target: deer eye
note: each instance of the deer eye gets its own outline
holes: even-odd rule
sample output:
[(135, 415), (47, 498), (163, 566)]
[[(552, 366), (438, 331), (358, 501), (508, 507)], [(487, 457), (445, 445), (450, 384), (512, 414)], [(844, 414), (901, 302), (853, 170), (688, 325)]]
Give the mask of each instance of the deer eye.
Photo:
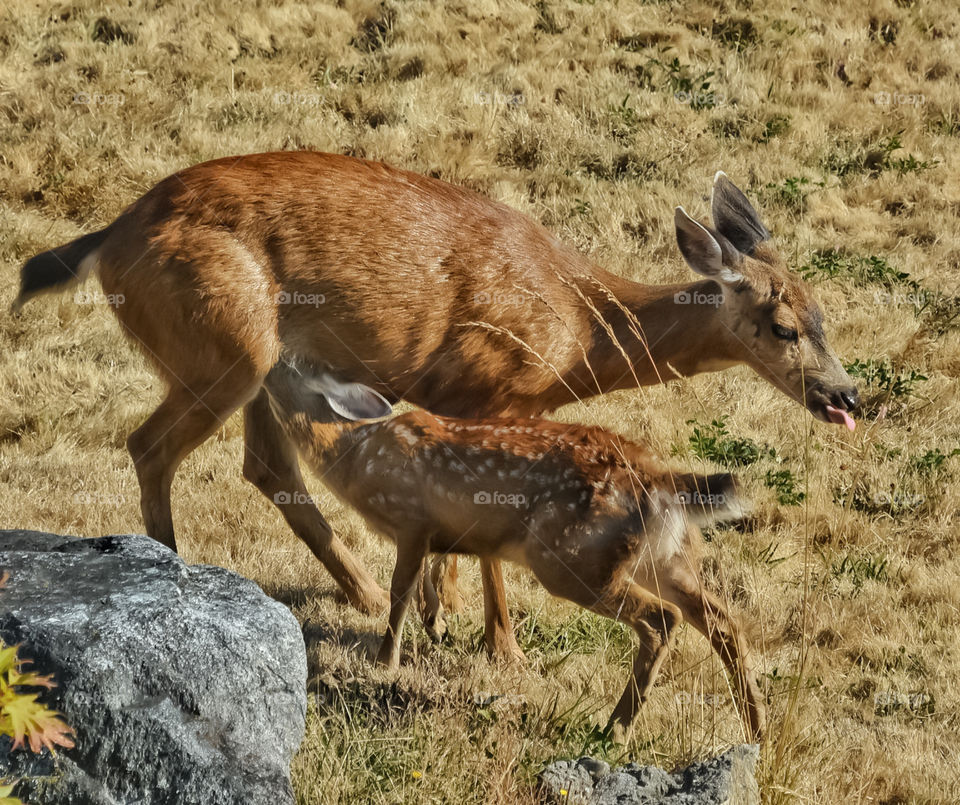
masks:
[(798, 341), (798, 330), (788, 328), (775, 323), (774, 323), (772, 327), (773, 334), (778, 338), (789, 341)]

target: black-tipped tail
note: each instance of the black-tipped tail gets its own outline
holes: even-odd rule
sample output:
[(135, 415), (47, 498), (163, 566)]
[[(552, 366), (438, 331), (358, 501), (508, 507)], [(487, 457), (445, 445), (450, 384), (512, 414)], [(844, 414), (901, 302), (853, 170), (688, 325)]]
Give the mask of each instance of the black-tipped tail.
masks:
[(735, 476), (729, 473), (722, 473), (705, 476), (696, 474), (679, 474), (674, 476), (677, 503), (681, 506), (688, 520), (702, 527), (720, 521), (740, 519), (748, 514), (751, 508), (751, 502), (744, 498), (740, 492)]
[(85, 258), (102, 244), (109, 232), (108, 228), (82, 236), (68, 243), (34, 256), (25, 263), (21, 271), (20, 292), (14, 304), (14, 308), (19, 308), (32, 297), (43, 292), (61, 290), (74, 283), (84, 280), (91, 267), (82, 265)]

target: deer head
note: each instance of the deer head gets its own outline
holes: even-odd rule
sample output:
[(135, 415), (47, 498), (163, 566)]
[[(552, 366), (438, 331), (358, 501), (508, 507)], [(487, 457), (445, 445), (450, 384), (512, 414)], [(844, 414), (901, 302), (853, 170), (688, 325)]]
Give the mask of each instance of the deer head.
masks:
[(273, 413), (281, 423), (294, 417), (313, 424), (315, 428), (332, 425), (328, 430), (335, 431), (345, 423), (371, 421), (381, 419), (391, 414), (392, 406), (384, 397), (371, 388), (359, 383), (339, 381), (327, 370), (316, 370), (308, 366), (303, 370), (295, 364), (282, 360), (273, 366), (264, 381)]
[(725, 351), (738, 362), (751, 366), (759, 375), (807, 408), (818, 420), (855, 427), (850, 413), (859, 405), (858, 391), (829, 344), (823, 330), (823, 315), (810, 287), (787, 268), (770, 242), (771, 235), (746, 197), (721, 171), (715, 177), (712, 196), (713, 228), (697, 223), (679, 206), (675, 215), (677, 241), (685, 260), (694, 271), (719, 283), (723, 292), (718, 312), (721, 337), (726, 340)]

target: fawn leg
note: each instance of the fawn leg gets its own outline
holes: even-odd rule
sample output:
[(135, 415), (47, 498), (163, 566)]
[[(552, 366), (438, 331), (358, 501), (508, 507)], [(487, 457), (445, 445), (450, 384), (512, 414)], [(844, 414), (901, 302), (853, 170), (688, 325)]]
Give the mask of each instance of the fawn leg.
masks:
[(621, 741), (626, 740), (639, 709), (647, 699), (664, 660), (667, 655), (674, 632), (682, 620), (681, 610), (673, 604), (663, 601), (637, 584), (629, 582), (617, 587), (613, 587), (589, 608), (598, 613), (621, 621), (631, 626), (638, 635), (639, 643), (633, 666), (631, 677), (608, 722), (607, 728), (612, 730), (615, 739)]
[[(435, 642), (440, 642), (443, 638), (447, 631), (447, 624), (444, 615), (444, 609), (441, 603), (436, 590), (432, 572), (425, 561), (423, 569), (419, 576), (418, 602), (421, 619), (425, 629), (430, 637)], [(435, 568), (443, 556), (439, 556), (434, 560), (433, 567)]]
[(377, 663), (394, 670), (399, 667), (399, 650), (403, 624), (410, 601), (417, 585), (418, 577), (425, 572), (426, 558), (429, 546), (428, 541), (421, 538), (405, 540), (401, 538), (397, 540), (397, 561), (394, 572), (391, 589), (391, 607), (388, 626), (378, 653)]
[(434, 586), (438, 593), (440, 602), (444, 610), (451, 613), (461, 613), (464, 608), (464, 602), (458, 586), (458, 557), (454, 555), (441, 555), (436, 558), (432, 567), (431, 573)]
[(517, 642), (509, 616), (500, 560), (480, 557), (483, 591), (485, 623), (485, 644), (488, 655), (498, 663), (525, 663), (525, 657)]
[(715, 596), (704, 590), (695, 588), (694, 583), (665, 587), (663, 595), (679, 606), (685, 617), (694, 627), (708, 638), (730, 673), (749, 740), (758, 740), (762, 737), (766, 724), (765, 706), (763, 697), (755, 681), (749, 650), (736, 622), (722, 602)]

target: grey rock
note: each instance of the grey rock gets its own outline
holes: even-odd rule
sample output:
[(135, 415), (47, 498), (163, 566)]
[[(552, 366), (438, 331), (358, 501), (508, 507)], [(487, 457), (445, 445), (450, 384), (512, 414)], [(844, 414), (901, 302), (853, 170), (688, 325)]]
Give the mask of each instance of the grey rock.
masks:
[(561, 760), (550, 764), (540, 775), (540, 783), (542, 792), (546, 795), (549, 801), (561, 802), (567, 805), (586, 805), (592, 801), (594, 781), (587, 769), (578, 762)]
[(557, 761), (549, 765), (540, 775), (540, 791), (545, 801), (551, 803), (576, 803), (580, 805), (759, 805), (760, 795), (755, 773), (759, 750), (756, 745), (743, 745), (734, 747), (717, 757), (694, 763), (672, 774), (654, 766), (644, 766), (632, 763), (611, 771), (603, 761), (587, 757), (574, 761)]
[(622, 772), (629, 774), (636, 782), (637, 790), (645, 796), (652, 802), (656, 802), (666, 796), (670, 789), (673, 782), (673, 776), (657, 766), (645, 766), (635, 763), (631, 763), (621, 768)]
[(588, 756), (585, 756), (578, 759), (577, 764), (587, 770), (590, 775), (595, 781), (604, 776), (610, 774), (610, 767), (608, 763), (599, 759), (595, 759)]
[(17, 793), (35, 805), (283, 805), (294, 803), (288, 766), (303, 737), (306, 710), (306, 653), (299, 624), (287, 608), (265, 595), (254, 583), (222, 568), (186, 565), (177, 555), (145, 536), (130, 535), (83, 539), (33, 532), (0, 530), (0, 573), (10, 571), (10, 580), (0, 592), (0, 640), (19, 644), (37, 672), (53, 673), (58, 686), (45, 701), (61, 712), (76, 731), (76, 748), (59, 751), (56, 757), (11, 751), (9, 740), (0, 743), (0, 777), (27, 774), (45, 778), (22, 783)]
[(620, 805), (632, 805), (632, 803), (657, 801), (645, 798), (640, 793), (635, 778), (628, 774), (621, 771), (613, 771), (596, 782), (590, 803), (599, 802)]

